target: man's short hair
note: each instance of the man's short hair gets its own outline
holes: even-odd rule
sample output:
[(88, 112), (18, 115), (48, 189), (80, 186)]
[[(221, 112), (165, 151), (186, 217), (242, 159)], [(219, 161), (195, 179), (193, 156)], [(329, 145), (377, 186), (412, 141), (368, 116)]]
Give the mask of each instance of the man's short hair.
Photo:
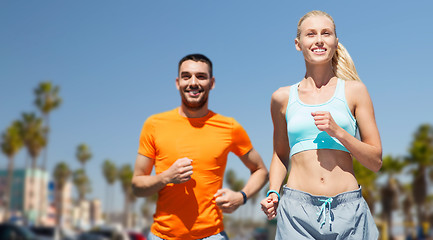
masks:
[(203, 62), (207, 64), (208, 65), (210, 78), (213, 77), (212, 68), (212, 63), (210, 59), (204, 55), (202, 54), (190, 54), (183, 57), (179, 62), (178, 69), (178, 73), (179, 75), (180, 68), (182, 63), (188, 60), (191, 60), (197, 62)]

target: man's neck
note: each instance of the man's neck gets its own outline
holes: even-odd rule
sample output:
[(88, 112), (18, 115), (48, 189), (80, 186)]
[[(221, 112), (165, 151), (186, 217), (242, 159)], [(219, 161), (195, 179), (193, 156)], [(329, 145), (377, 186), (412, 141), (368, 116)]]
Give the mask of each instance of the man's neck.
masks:
[(207, 106), (207, 104), (199, 109), (192, 109), (188, 108), (182, 104), (179, 108), (179, 114), (184, 117), (191, 118), (198, 118), (206, 116), (209, 112), (209, 110)]

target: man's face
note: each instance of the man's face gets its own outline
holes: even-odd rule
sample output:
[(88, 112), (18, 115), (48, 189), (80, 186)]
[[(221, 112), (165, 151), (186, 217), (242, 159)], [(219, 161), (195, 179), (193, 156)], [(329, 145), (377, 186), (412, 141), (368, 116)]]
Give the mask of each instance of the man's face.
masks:
[(191, 110), (198, 110), (207, 104), (209, 92), (214, 86), (214, 77), (210, 77), (208, 65), (204, 62), (196, 62), (192, 60), (187, 60), (181, 64), (179, 71), (179, 76), (176, 80), (176, 86), (180, 93), (183, 105)]

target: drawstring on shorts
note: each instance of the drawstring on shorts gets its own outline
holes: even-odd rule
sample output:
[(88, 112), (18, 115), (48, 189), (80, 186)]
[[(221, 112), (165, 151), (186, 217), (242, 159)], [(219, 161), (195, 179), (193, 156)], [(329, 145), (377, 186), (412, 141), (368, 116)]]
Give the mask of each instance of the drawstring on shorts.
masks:
[(321, 222), (321, 226), (322, 228), (326, 221), (326, 209), (328, 209), (328, 213), (329, 223), (332, 224), (331, 211), (331, 204), (334, 198), (330, 197), (326, 199), (319, 199), (319, 201), (323, 202), (323, 203), (320, 208), (319, 212), (317, 212), (317, 215), (320, 220), (320, 217), (323, 213), (323, 221)]

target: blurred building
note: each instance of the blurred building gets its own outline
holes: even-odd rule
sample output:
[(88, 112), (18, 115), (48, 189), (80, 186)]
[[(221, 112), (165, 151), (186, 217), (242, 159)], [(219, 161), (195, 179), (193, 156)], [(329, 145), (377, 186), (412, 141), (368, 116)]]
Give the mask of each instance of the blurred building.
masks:
[[(73, 213), (74, 209), (72, 195), (72, 185), (70, 181), (68, 181), (65, 185), (62, 192), (57, 192), (55, 186), (53, 189), (53, 198), (52, 205), (54, 208), (54, 214), (52, 217), (56, 218), (58, 214), (61, 214), (61, 218), (60, 221), (61, 226), (65, 228), (72, 229), (73, 227), (74, 222)], [(59, 212), (57, 212), (57, 208), (61, 208)]]
[[(34, 176), (32, 169), (28, 168), (29, 169), (15, 169), (13, 172), (13, 178), (11, 186), (10, 208), (9, 212), (13, 215), (22, 215), (23, 221), (28, 221), (28, 224), (36, 224), (48, 226), (53, 226), (57, 224), (56, 220), (57, 216), (57, 204), (61, 202), (62, 220), (62, 226), (70, 229), (73, 225), (73, 218), (72, 185), (69, 181), (66, 183), (61, 194), (57, 192), (53, 182), (50, 179), (48, 172), (38, 169), (34, 170)], [(7, 201), (5, 192), (7, 181), (7, 170), (3, 169), (0, 169), (0, 206), (5, 206)]]
[(92, 199), (94, 200), (89, 200), (77, 201), (75, 206), (73, 208), (73, 222), (75, 227), (82, 230), (86, 230), (91, 228), (96, 225), (103, 223), (101, 201), (98, 199)]
[(13, 176), (11, 186), (11, 195), (8, 200), (5, 193), (7, 180), (7, 169), (0, 169), (0, 202), (1, 206), (5, 206), (7, 200), (10, 202), (10, 213), (21, 213), (28, 222), (28, 224), (35, 224), (41, 222), (47, 213), (48, 203), (48, 185), (49, 175), (47, 172), (40, 169), (35, 169), (28, 168), (24, 169), (15, 169), (13, 172)]
[(90, 201), (90, 217), (91, 225), (93, 226), (101, 224), (103, 222), (102, 213), (102, 205), (100, 200), (98, 199), (94, 199)]
[(77, 228), (81, 230), (86, 230), (90, 229), (90, 221), (89, 208), (90, 210), (89, 202), (85, 200), (81, 201), (77, 200), (79, 201), (76, 201), (74, 206), (73, 209), (72, 217), (73, 221), (73, 225)]

